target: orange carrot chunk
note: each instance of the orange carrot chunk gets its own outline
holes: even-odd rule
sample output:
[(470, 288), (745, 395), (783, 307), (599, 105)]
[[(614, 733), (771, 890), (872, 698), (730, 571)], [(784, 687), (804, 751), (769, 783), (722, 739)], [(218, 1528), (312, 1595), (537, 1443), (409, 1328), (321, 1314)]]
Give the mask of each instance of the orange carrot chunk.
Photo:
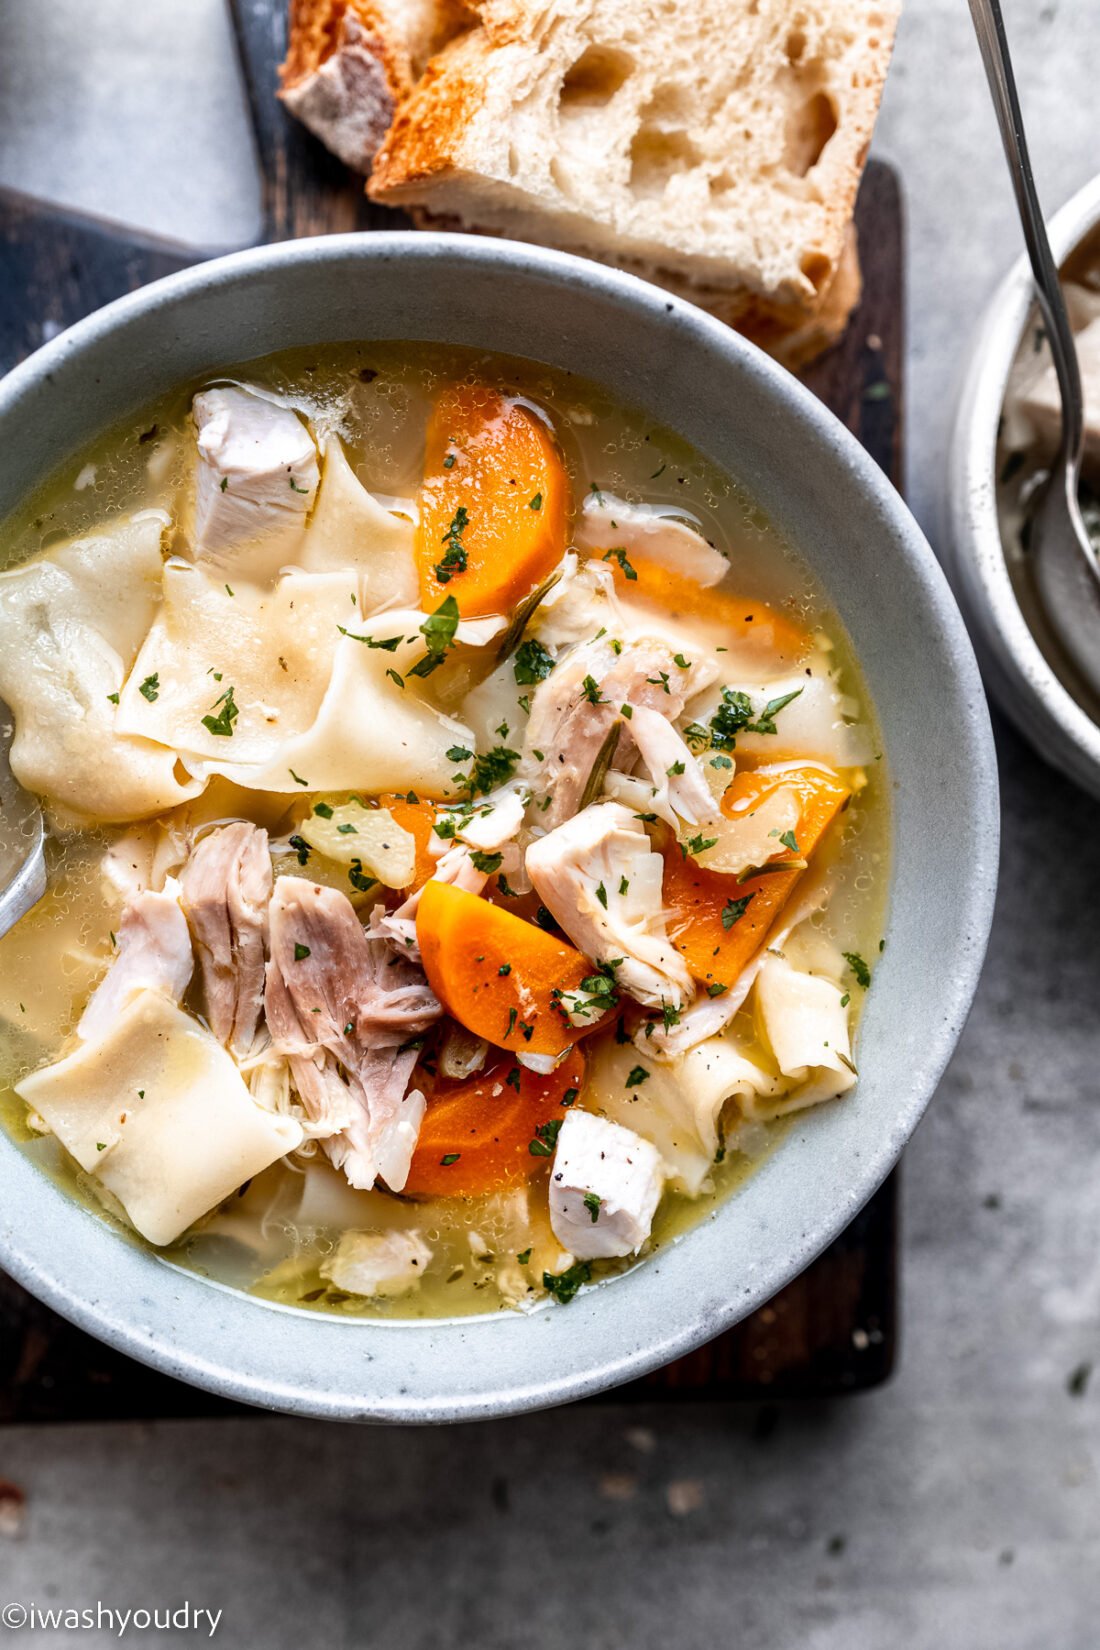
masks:
[[(764, 939), (803, 873), (800, 868), (770, 871), (740, 883), (735, 876), (708, 870), (682, 855), (679, 845), (673, 840), (664, 849), (663, 898), (670, 915), (667, 929), (695, 979), (716, 994), (732, 985)], [(836, 776), (809, 765), (774, 773), (747, 771), (739, 773), (722, 798), (722, 812), (732, 816), (734, 803), (758, 805), (773, 791), (782, 786), (795, 790), (801, 800), (801, 814), (796, 831), (797, 855), (785, 849), (768, 863), (808, 858), (848, 800), (850, 791)]]
[(446, 595), (453, 595), (463, 616), (506, 613), (548, 577), (564, 553), (570, 504), (567, 474), (551, 434), (536, 416), (515, 401), (484, 385), (451, 387), (440, 396), (428, 426), (416, 550), (422, 606), (433, 611)]
[(732, 594), (724, 590), (704, 589), (692, 580), (654, 560), (627, 553), (625, 564), (619, 555), (610, 555), (608, 563), (624, 596), (661, 613), (666, 619), (699, 618), (720, 624), (734, 640), (758, 643), (763, 651), (780, 655), (784, 661), (795, 662), (811, 650), (811, 638), (802, 628), (765, 602)]
[(424, 887), (417, 913), (417, 937), (425, 972), (433, 990), (453, 1017), (473, 1033), (510, 1052), (558, 1055), (576, 1041), (583, 1032), (572, 1026), (557, 1005), (561, 992), (574, 992), (594, 970), (582, 954), (572, 946), (488, 900), (446, 884), (430, 881)]
[(543, 1168), (552, 1154), (557, 1131), (554, 1127), (577, 1097), (584, 1077), (584, 1059), (576, 1050), (549, 1075), (535, 1074), (508, 1057), (495, 1059), (488, 1070), (459, 1082), (439, 1085), (428, 1103), (404, 1192), (413, 1196), (471, 1196), (522, 1183)]

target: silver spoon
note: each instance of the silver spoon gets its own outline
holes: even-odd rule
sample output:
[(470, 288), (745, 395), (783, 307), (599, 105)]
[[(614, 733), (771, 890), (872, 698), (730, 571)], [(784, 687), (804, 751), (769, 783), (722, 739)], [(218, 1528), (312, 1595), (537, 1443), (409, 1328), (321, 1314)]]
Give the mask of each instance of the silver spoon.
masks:
[(6, 934), (44, 895), (47, 885), (44, 846), (45, 834), (42, 813), (36, 799), (22, 787), (11, 772), (9, 754), (13, 730), (13, 716), (6, 704), (0, 700), (0, 936)]
[(1067, 654), (1094, 692), (1100, 695), (1100, 568), (1081, 514), (1078, 492), (1084, 434), (1083, 396), (1075, 344), (1034, 181), (999, 0), (970, 0), (970, 8), (998, 121), (1057, 378), (1063, 413), (1060, 445), (1047, 480), (1033, 502), (1030, 535), (1030, 554), (1036, 588), (1047, 618)]

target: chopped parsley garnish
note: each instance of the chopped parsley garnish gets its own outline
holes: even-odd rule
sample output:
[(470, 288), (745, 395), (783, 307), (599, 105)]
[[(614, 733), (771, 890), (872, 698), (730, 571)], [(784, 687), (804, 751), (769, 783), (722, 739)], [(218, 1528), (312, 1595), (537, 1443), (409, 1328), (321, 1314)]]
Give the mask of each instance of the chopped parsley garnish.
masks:
[(228, 487), (228, 476), (223, 476), (220, 483), (220, 490), (224, 493)]
[(500, 966), (498, 970), (498, 975), (504, 977), (510, 975), (512, 964), (506, 963)]
[(295, 783), (303, 787), (308, 787), (308, 780), (297, 774), (291, 767), (287, 769)]
[(603, 908), (607, 910), (608, 902), (608, 898), (606, 889), (602, 880), (597, 886), (595, 890), (595, 896)]
[(119, 692), (114, 692), (107, 696), (108, 700), (115, 705), (119, 704)]
[(669, 1030), (681, 1022), (681, 1011), (673, 1005), (666, 1003), (662, 1003), (662, 1017), (664, 1029)]
[(637, 581), (637, 572), (628, 559), (626, 550), (622, 548), (614, 548), (607, 551), (602, 558), (605, 562), (612, 559), (616, 560), (628, 581)]
[(299, 835), (292, 835), (289, 839), (289, 845), (296, 853), (299, 865), (305, 865), (310, 857), (311, 851), (310, 845)]
[(627, 1076), (625, 1086), (629, 1088), (637, 1087), (649, 1078), (651, 1072), (646, 1068), (639, 1065), (633, 1067)]
[(428, 616), (419, 628), (427, 643), (428, 652), (411, 670), (411, 674), (423, 678), (431, 674), (443, 661), (447, 651), (454, 645), (454, 640), (460, 617), (458, 605), (453, 595), (448, 595), (434, 612)]
[(509, 1009), (508, 1027), (504, 1035), (506, 1038), (510, 1037), (515, 1027), (518, 1017), (518, 1011), (514, 1006)]
[(748, 726), (752, 717), (752, 706), (748, 695), (738, 690), (725, 688), (722, 693), (722, 700), (709, 724), (709, 742), (715, 749), (728, 750), (734, 748), (737, 734)]
[(528, 1264), (531, 1258), (533, 1248), (529, 1248), (522, 1252), (516, 1255), (516, 1259), (519, 1264), (524, 1266)]
[(579, 1088), (571, 1087), (563, 1095), (561, 1103), (563, 1107), (568, 1108), (572, 1106), (579, 1096)]
[(289, 482), (290, 488), (295, 492), (302, 495), (308, 494), (309, 490), (307, 487), (302, 487), (297, 484), (293, 475), (289, 475)]
[(860, 954), (852, 952), (844, 952), (843, 955), (858, 985), (862, 988), (867, 989), (871, 982), (870, 969)]
[(605, 702), (601, 697), (599, 685), (589, 673), (584, 678), (582, 684), (582, 695), (590, 704), (597, 705)]
[(518, 1094), (521, 1089), (521, 1068), (517, 1065), (512, 1068), (505, 1080)]
[(441, 1166), (450, 1166), (459, 1161), (461, 1153), (453, 1152), (444, 1155), (440, 1160)]
[(625, 875), (620, 878), (619, 891), (620, 896), (624, 896), (628, 893), (629, 887), (629, 880)]
[(294, 961), (300, 961), (306, 959), (311, 955), (311, 949), (300, 942), (295, 942), (294, 947)]
[(729, 931), (744, 915), (755, 894), (751, 893), (736, 899), (728, 899), (721, 913), (721, 921), (724, 930)]
[(520, 753), (502, 746), (498, 746), (476, 757), (469, 778), (469, 786), (473, 795), (487, 794), (511, 778), (520, 760)]
[(214, 737), (231, 737), (233, 733), (233, 725), (239, 714), (239, 710), (234, 699), (234, 690), (231, 685), (214, 703), (213, 710), (218, 711), (218, 715), (208, 714), (202, 718), (202, 724)]
[(561, 1273), (555, 1275), (544, 1270), (542, 1279), (543, 1287), (561, 1304), (567, 1304), (574, 1298), (581, 1286), (590, 1281), (591, 1275), (591, 1264), (587, 1261), (579, 1261)]
[(452, 452), (446, 455), (443, 460), (443, 468), (446, 470), (452, 469), (456, 461), (456, 455)]
[(686, 845), (685, 857), (689, 854), (693, 856), (699, 855), (716, 845), (718, 839), (707, 839), (700, 833), (690, 839)]
[(159, 695), (159, 673), (155, 672), (143, 681), (139, 688), (140, 694), (150, 703), (155, 702)]
[(513, 666), (515, 679), (519, 686), (532, 685), (546, 679), (554, 667), (554, 659), (547, 649), (536, 639), (529, 639), (521, 644), (516, 653)]
[(709, 997), (714, 998), (724, 995), (729, 989), (728, 985), (720, 982), (714, 982), (707, 986), (707, 993)]
[(667, 769), (666, 773), (668, 777), (680, 776), (685, 773), (685, 765), (682, 760), (678, 760)]
[(543, 500), (541, 493), (536, 493), (529, 502), (529, 508), (537, 512), (541, 510)]
[(462, 535), (469, 523), (469, 517), (465, 507), (460, 505), (441, 541), (446, 547), (445, 552), (440, 562), (433, 569), (440, 584), (447, 584), (454, 575), (465, 571), (467, 567), (467, 553), (462, 541)]
[(375, 886), (377, 879), (368, 876), (364, 873), (361, 859), (354, 859), (349, 867), (348, 876), (349, 884), (358, 891), (366, 892)]
[(448, 760), (455, 763), (461, 763), (470, 759), (473, 755), (472, 751), (462, 746), (456, 745), (449, 748), (446, 753)]
[(503, 855), (499, 852), (491, 853), (478, 850), (471, 852), (471, 862), (475, 869), (486, 874), (491, 874), (497, 871), (502, 863)]
[(681, 652), (674, 655), (674, 663), (681, 669), (685, 670), (690, 668), (690, 664)]
[(597, 1222), (602, 1205), (602, 1199), (594, 1193), (585, 1193), (583, 1199), (584, 1206), (589, 1213), (593, 1225)]
[(340, 634), (350, 639), (363, 644), (370, 649), (394, 652), (404, 639), (399, 635), (377, 640), (370, 636), (357, 634), (351, 632), (343, 626), (337, 625)]
[(323, 800), (314, 804), (313, 809), (314, 814), (327, 820), (333, 817), (334, 811), (332, 807)]
[(670, 694), (669, 679), (669, 673), (660, 671), (656, 677), (646, 678), (648, 684), (661, 686), (666, 694)]
[(721, 754), (713, 756), (710, 760), (709, 766), (716, 769), (732, 769), (733, 765), (732, 760), (726, 755)]
[(358, 828), (353, 824), (349, 822), (337, 825), (337, 830), (338, 834), (358, 834)]
[(550, 1119), (536, 1128), (535, 1137), (530, 1140), (528, 1148), (530, 1155), (538, 1157), (547, 1157), (552, 1155), (561, 1129), (563, 1119)]
[(754, 733), (775, 735), (777, 731), (774, 718), (781, 710), (801, 695), (804, 690), (800, 687), (792, 692), (772, 700), (767, 703), (755, 722), (746, 722), (745, 731)]
[(793, 829), (782, 833), (779, 837), (780, 843), (790, 851), (795, 853), (799, 853), (799, 846)]
[(386, 676), (393, 681), (398, 688), (403, 690), (405, 686), (404, 678), (392, 667), (386, 670)]

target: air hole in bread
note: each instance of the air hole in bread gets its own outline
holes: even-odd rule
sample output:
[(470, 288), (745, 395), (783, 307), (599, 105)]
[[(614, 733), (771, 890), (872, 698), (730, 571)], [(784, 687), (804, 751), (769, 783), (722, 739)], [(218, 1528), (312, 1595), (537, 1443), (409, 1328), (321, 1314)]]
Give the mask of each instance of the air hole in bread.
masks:
[(559, 106), (563, 114), (578, 108), (599, 108), (607, 105), (634, 70), (633, 59), (626, 53), (618, 49), (595, 45), (590, 45), (564, 76), (559, 99)]
[(788, 171), (798, 177), (804, 177), (818, 163), (825, 148), (837, 129), (838, 121), (835, 105), (827, 93), (819, 90), (796, 109), (788, 119), (784, 160)]
[(716, 195), (728, 192), (734, 185), (734, 177), (727, 171), (723, 170), (710, 178), (708, 182), (708, 187), (711, 194)]
[(698, 165), (703, 156), (685, 131), (665, 129), (643, 124), (638, 130), (631, 144), (630, 157), (631, 163), (630, 186), (637, 195), (653, 197), (663, 193), (673, 176)]
[(785, 45), (785, 52), (788, 59), (792, 64), (797, 64), (802, 57), (806, 46), (806, 34), (800, 29), (793, 29), (788, 36)]
[(823, 290), (833, 272), (833, 263), (825, 254), (817, 251), (808, 251), (801, 256), (799, 263), (800, 271), (819, 292)]

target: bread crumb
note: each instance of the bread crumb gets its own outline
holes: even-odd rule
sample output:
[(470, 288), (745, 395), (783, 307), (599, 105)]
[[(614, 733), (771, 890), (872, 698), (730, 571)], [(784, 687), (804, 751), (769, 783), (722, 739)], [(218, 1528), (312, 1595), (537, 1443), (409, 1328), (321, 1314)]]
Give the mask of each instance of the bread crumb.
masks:
[(671, 1481), (666, 1488), (666, 1502), (670, 1513), (675, 1517), (683, 1517), (700, 1510), (704, 1506), (705, 1497), (703, 1483), (695, 1478)]
[(638, 1484), (637, 1478), (632, 1474), (620, 1472), (609, 1472), (602, 1475), (599, 1484), (599, 1492), (602, 1498), (609, 1500), (623, 1502), (633, 1499), (637, 1492)]

